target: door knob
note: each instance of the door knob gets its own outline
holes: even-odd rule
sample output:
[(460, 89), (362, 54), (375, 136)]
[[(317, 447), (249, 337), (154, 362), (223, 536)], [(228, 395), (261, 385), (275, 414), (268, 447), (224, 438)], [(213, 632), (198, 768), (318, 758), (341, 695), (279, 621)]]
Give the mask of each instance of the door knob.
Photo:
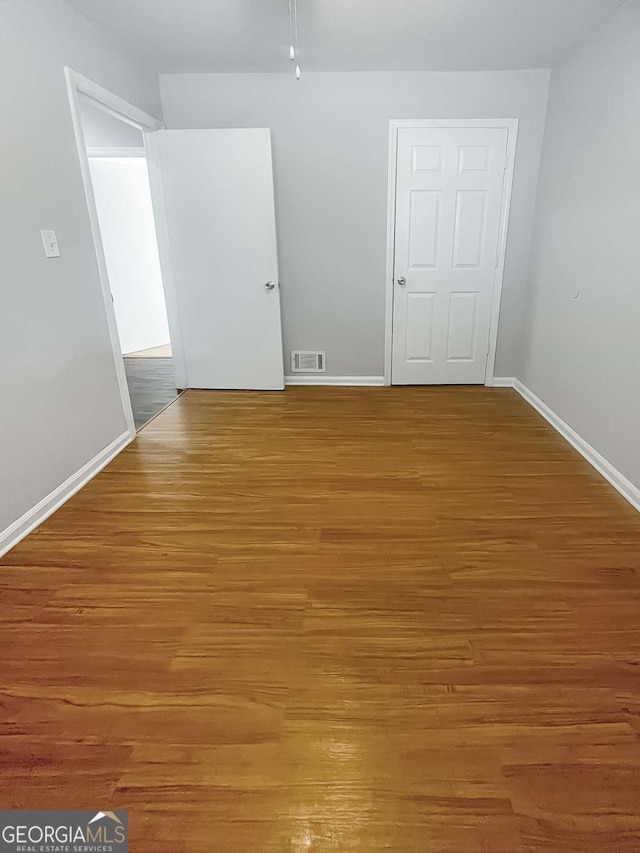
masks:
[(397, 284), (400, 286), (405, 286), (406, 284), (406, 278), (404, 277), (399, 277), (397, 280)]
[(274, 281), (267, 281), (265, 285), (265, 288), (268, 290), (273, 290), (275, 287), (276, 286)]

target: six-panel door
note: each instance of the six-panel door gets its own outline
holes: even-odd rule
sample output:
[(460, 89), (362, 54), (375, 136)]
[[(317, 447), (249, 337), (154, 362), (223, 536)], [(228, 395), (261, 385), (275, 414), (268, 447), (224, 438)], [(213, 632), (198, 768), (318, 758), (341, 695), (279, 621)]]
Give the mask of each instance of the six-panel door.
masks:
[(392, 384), (483, 384), (485, 376), (494, 280), (498, 259), (498, 246), (508, 131), (502, 128), (402, 128), (398, 130), (396, 194), (392, 370)]

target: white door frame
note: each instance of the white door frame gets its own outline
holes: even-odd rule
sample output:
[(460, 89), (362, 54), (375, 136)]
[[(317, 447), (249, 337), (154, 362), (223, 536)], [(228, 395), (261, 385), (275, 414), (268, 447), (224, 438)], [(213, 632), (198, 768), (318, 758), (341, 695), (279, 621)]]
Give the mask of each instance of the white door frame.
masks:
[(143, 132), (152, 198), (154, 202), (154, 213), (165, 297), (170, 330), (175, 374), (178, 387), (187, 387), (187, 381), (177, 301), (173, 276), (163, 204), (155, 202), (162, 198), (155, 152), (149, 134), (164, 128), (162, 122), (70, 68), (65, 66), (65, 76), (76, 143), (87, 204), (109, 332), (122, 404), (129, 438), (135, 438), (136, 429), (118, 332), (98, 218), (97, 209), (91, 178), (88, 152), (86, 146), (79, 97), (80, 93), (90, 98), (98, 108)]
[(389, 127), (388, 191), (385, 317), (384, 384), (391, 386), (395, 243), (396, 193), (397, 148), (398, 130), (402, 128), (498, 128), (507, 130), (507, 163), (504, 174), (499, 235), (499, 254), (494, 276), (489, 337), (489, 352), (487, 358), (484, 385), (493, 385), (500, 306), (503, 283), (506, 249), (518, 130), (518, 119), (438, 119), (416, 120), (390, 120)]

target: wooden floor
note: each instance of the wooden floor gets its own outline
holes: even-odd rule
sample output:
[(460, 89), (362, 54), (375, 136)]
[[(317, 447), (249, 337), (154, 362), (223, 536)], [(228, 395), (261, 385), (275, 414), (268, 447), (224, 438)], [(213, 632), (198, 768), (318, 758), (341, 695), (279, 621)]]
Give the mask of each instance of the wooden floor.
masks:
[(140, 429), (174, 400), (178, 395), (172, 358), (162, 358), (158, 357), (144, 358), (133, 356), (125, 356), (123, 360), (125, 367), (127, 381), (136, 429)]
[(280, 394), (188, 392), (148, 426), (133, 445), (0, 564), (0, 802), (4, 808), (128, 809), (133, 853), (239, 853), (322, 852), (516, 853), (521, 852), (638, 853), (640, 841), (640, 517), (513, 390), (480, 388), (295, 388)]

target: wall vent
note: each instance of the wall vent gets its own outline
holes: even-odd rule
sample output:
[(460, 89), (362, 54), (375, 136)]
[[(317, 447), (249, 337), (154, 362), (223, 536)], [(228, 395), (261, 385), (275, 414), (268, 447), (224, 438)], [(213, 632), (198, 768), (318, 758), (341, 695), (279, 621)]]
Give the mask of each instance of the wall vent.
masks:
[(291, 373), (322, 373), (326, 372), (326, 353), (318, 351), (291, 351)]

